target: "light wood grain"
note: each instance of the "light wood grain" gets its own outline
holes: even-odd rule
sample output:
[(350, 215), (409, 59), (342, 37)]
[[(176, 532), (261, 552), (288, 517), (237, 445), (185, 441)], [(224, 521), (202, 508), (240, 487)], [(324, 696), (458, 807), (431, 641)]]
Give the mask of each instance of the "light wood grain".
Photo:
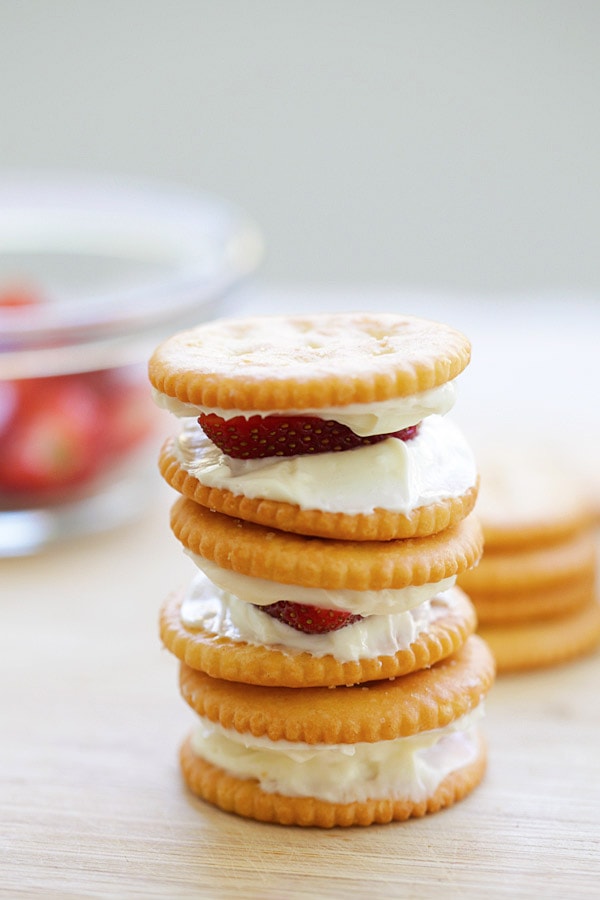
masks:
[[(160, 489), (149, 514), (134, 528), (78, 541), (30, 559), (0, 561), (0, 896), (8, 898), (224, 898), (274, 900), (285, 898), (456, 898), (595, 898), (600, 896), (600, 655), (546, 671), (499, 679), (490, 695), (485, 726), (491, 756), (485, 781), (469, 798), (451, 809), (422, 820), (365, 829), (323, 831), (282, 828), (236, 819), (190, 797), (182, 786), (177, 765), (177, 748), (192, 719), (177, 691), (177, 662), (159, 645), (157, 611), (167, 593), (187, 581), (192, 565), (168, 530), (168, 507), (174, 495)], [(575, 442), (597, 474), (597, 449), (600, 441), (597, 400), (597, 352), (589, 378), (592, 344), (597, 344), (599, 313), (595, 306), (565, 348), (572, 362), (556, 371), (554, 341), (547, 341), (520, 363), (512, 342), (511, 386), (534, 371), (532, 390), (518, 395), (530, 426), (548, 427), (549, 396), (538, 385), (554, 377), (561, 399), (560, 412), (584, 433), (588, 443)], [(502, 346), (514, 329), (503, 308), (488, 331), (481, 320), (471, 333), (479, 353), (465, 379), (467, 424), (477, 416), (484, 397), (488, 428), (498, 411), (489, 399), (505, 396), (498, 361), (507, 358)], [(339, 293), (335, 301), (347, 307), (393, 308), (436, 316), (435, 303), (410, 304), (390, 293), (386, 302), (356, 291), (351, 300)], [(475, 307), (466, 305), (437, 316), (461, 327)], [(305, 292), (286, 297), (288, 307), (309, 308)], [(312, 294), (312, 307), (335, 306)], [(275, 294), (270, 305), (279, 309), (285, 306)], [(521, 348), (531, 332), (520, 330)], [(511, 418), (506, 404), (500, 426)]]
[(159, 646), (155, 615), (165, 593), (188, 578), (191, 566), (169, 535), (167, 523), (168, 496), (162, 496), (150, 515), (138, 528), (75, 543), (32, 559), (1, 562), (2, 624), (0, 635), (2, 738), (0, 745), (0, 823), (2, 847), (1, 897), (92, 897), (366, 897), (371, 890), (384, 897), (460, 897), (505, 896), (594, 897), (599, 883), (600, 783), (600, 657), (596, 656), (554, 670), (499, 679), (489, 700), (486, 725), (491, 761), (485, 782), (461, 805), (423, 820), (366, 829), (323, 831), (279, 828), (236, 819), (189, 797), (182, 786), (176, 762), (177, 746), (192, 720), (176, 688), (176, 661)]

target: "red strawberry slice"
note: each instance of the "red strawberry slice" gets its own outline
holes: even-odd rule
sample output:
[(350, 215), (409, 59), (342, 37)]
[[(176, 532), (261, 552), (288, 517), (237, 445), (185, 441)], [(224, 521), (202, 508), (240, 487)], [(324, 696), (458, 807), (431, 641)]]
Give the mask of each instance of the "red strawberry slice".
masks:
[(269, 615), (297, 630), (309, 634), (323, 634), (338, 630), (362, 619), (362, 616), (345, 611), (315, 607), (284, 600), (260, 608)]
[(220, 450), (229, 456), (240, 459), (257, 459), (275, 456), (290, 456), (343, 451), (380, 442), (388, 437), (395, 437), (406, 441), (416, 435), (419, 425), (414, 425), (392, 434), (365, 436), (356, 435), (349, 427), (332, 420), (325, 420), (310, 416), (291, 416), (277, 415), (263, 417), (256, 415), (246, 418), (242, 416), (225, 419), (215, 414), (202, 414), (197, 420), (207, 436)]

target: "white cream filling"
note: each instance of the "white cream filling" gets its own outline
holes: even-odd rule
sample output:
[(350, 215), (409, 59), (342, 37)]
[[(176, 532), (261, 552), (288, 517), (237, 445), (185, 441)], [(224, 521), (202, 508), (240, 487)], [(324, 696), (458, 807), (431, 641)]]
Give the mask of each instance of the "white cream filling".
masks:
[(289, 796), (308, 796), (335, 803), (363, 802), (370, 799), (403, 799), (418, 802), (431, 795), (447, 775), (475, 760), (478, 753), (478, 737), (477, 724), (484, 713), (481, 701), (475, 709), (445, 727), (391, 740), (350, 744), (308, 744), (257, 738), (248, 733), (242, 734), (201, 718), (192, 735), (192, 747), (196, 754), (216, 766), (241, 779), (258, 779), (262, 791)]
[(407, 441), (389, 438), (379, 443), (342, 452), (248, 460), (234, 459), (222, 453), (204, 434), (195, 421), (186, 423), (176, 444), (176, 453), (180, 466), (204, 485), (254, 499), (268, 499), (332, 513), (371, 514), (376, 508), (407, 515), (419, 507), (461, 496), (477, 483), (477, 469), (473, 453), (457, 426), (440, 416), (432, 416), (422, 422), (417, 436)]
[(390, 615), (371, 615), (338, 630), (323, 634), (305, 634), (272, 617), (253, 604), (245, 602), (217, 587), (203, 573), (199, 573), (192, 581), (183, 599), (180, 614), (183, 624), (191, 628), (202, 628), (205, 632), (237, 642), (270, 647), (288, 653), (307, 652), (316, 657), (332, 655), (341, 663), (379, 656), (391, 656), (407, 648), (440, 617), (455, 609), (457, 604), (457, 592), (449, 590), (423, 602), (412, 609)]
[(354, 433), (363, 436), (391, 433), (410, 426), (433, 414), (443, 415), (449, 411), (455, 403), (456, 389), (453, 382), (448, 382), (435, 388), (405, 397), (369, 403), (360, 403), (314, 409), (258, 410), (223, 409), (199, 406), (181, 401), (153, 389), (153, 397), (158, 406), (167, 410), (178, 417), (191, 417), (195, 418), (204, 413), (213, 413), (225, 419), (241, 416), (248, 418), (255, 415), (265, 416), (282, 415), (314, 416), (326, 420), (333, 420), (348, 426)]
[(455, 575), (437, 582), (421, 585), (410, 585), (401, 589), (357, 590), (343, 589), (333, 590), (281, 583), (254, 576), (245, 575), (219, 566), (212, 561), (188, 551), (188, 555), (209, 580), (223, 591), (234, 596), (247, 603), (263, 606), (283, 600), (329, 609), (342, 610), (363, 616), (382, 615), (404, 612), (415, 607), (452, 587), (457, 579)]

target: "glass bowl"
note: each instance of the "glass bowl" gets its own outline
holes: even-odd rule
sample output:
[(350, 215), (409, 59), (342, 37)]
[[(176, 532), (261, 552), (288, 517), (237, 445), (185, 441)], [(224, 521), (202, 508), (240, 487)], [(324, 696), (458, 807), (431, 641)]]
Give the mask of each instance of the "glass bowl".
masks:
[(156, 481), (157, 436), (165, 420), (152, 402), (146, 371), (147, 358), (162, 337), (223, 312), (229, 297), (259, 266), (262, 254), (261, 234), (246, 214), (220, 198), (132, 180), (22, 177), (0, 180), (0, 556), (26, 555), (58, 540), (115, 527), (144, 513)]

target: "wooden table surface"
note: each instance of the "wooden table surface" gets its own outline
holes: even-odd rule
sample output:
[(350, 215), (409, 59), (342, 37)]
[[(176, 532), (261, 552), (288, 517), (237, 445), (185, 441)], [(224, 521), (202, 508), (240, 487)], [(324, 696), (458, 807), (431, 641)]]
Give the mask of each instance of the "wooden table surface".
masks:
[(175, 660), (160, 645), (157, 634), (157, 609), (168, 592), (188, 580), (193, 568), (168, 530), (168, 508), (174, 495), (158, 480), (148, 514), (139, 523), (102, 536), (82, 538), (30, 558), (0, 561), (0, 897), (287, 898), (363, 898), (371, 892), (380, 897), (429, 898), (537, 897), (585, 898), (600, 897), (600, 655), (536, 673), (499, 678), (489, 697), (485, 727), (489, 745), (489, 768), (484, 782), (462, 804), (425, 819), (363, 829), (307, 830), (265, 825), (229, 816), (189, 796), (181, 783), (177, 761), (178, 744), (191, 724), (191, 713), (178, 695)]

